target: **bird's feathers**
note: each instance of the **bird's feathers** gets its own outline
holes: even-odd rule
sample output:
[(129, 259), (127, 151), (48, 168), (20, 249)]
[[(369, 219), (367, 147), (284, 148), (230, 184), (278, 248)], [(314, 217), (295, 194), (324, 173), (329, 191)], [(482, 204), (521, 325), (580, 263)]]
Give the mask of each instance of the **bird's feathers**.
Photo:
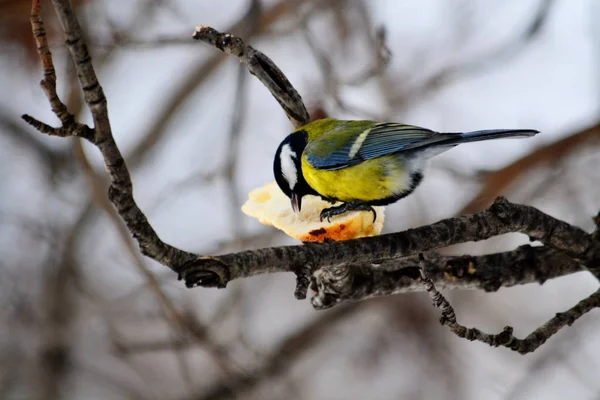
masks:
[(460, 138), (459, 143), (464, 143), (477, 141), (484, 140), (488, 140), (504, 138), (521, 138), (530, 137), (535, 135), (540, 132), (536, 130), (526, 129), (497, 129), (493, 130), (483, 130), (468, 132), (463, 133), (459, 134)]
[(419, 143), (423, 144), (435, 142), (442, 139), (436, 133), (430, 130), (414, 126), (389, 123), (371, 123), (358, 125), (346, 124), (347, 129), (340, 129), (336, 132), (322, 134), (309, 142), (304, 152), (305, 159), (315, 168), (329, 170), (339, 169), (355, 165), (363, 161), (399, 152), (413, 147)]
[[(370, 121), (338, 121), (334, 124), (329, 120), (323, 120), (318, 127), (311, 127), (312, 123), (305, 127), (309, 137), (309, 141), (304, 151), (303, 157), (314, 168), (322, 170), (335, 170), (349, 167), (367, 160), (394, 154), (408, 154), (424, 151), (426, 157), (436, 155), (461, 143), (501, 138), (533, 136), (538, 131), (530, 130), (490, 130), (461, 133), (438, 133), (421, 127), (392, 123), (378, 123)], [(316, 131), (320, 134), (312, 133)]]

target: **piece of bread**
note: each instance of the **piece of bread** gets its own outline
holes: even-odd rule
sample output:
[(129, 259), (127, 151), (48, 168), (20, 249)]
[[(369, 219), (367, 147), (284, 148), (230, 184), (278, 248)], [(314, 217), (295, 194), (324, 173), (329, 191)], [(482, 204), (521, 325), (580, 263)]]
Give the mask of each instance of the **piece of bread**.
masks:
[(310, 242), (322, 242), (326, 239), (339, 241), (381, 234), (384, 221), (384, 207), (374, 207), (378, 215), (374, 223), (371, 211), (352, 211), (331, 218), (331, 222), (320, 221), (320, 212), (325, 208), (331, 207), (332, 204), (324, 201), (318, 196), (305, 196), (302, 201), (302, 210), (299, 214), (293, 212), (289, 198), (280, 190), (276, 183), (272, 182), (254, 190), (249, 193), (249, 198), (242, 207), (242, 211), (246, 214), (257, 219), (265, 225), (271, 225), (283, 231), (288, 235), (301, 241)]

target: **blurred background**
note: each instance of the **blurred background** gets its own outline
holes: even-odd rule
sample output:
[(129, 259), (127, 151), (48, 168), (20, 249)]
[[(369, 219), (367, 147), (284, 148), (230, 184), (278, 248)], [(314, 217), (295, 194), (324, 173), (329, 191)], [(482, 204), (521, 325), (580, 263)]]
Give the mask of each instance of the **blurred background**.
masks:
[[(445, 131), (497, 128), (536, 128), (543, 133), (529, 140), (478, 143), (454, 149), (433, 160), (424, 183), (412, 196), (387, 208), (385, 232), (403, 230), (486, 207), (497, 194), (530, 205), (591, 232), (600, 203), (600, 27), (600, 4), (593, 0), (261, 0), (129, 0), (72, 0), (84, 29), (95, 67), (106, 95), (114, 134), (132, 174), (135, 198), (163, 240), (188, 251), (212, 254), (294, 243), (292, 239), (241, 214), (240, 207), (250, 190), (272, 180), (272, 157), (278, 144), (293, 128), (270, 93), (233, 58), (190, 38), (198, 23), (237, 34), (273, 59), (301, 94), (312, 115), (403, 122)], [(226, 289), (186, 289), (171, 271), (141, 256), (106, 197), (107, 179), (98, 150), (79, 140), (43, 137), (19, 119), (24, 112), (58, 125), (38, 84), (42, 76), (29, 25), (30, 2), (23, 0), (0, 1), (0, 398), (6, 399), (454, 399), (600, 398), (599, 313), (591, 312), (528, 356), (459, 339), (438, 324), (439, 316), (425, 293), (392, 296), (318, 311), (294, 297), (295, 276), (286, 273), (231, 282)], [(496, 294), (471, 291), (446, 293), (463, 324), (495, 333), (510, 324), (520, 338), (595, 290), (598, 283), (584, 272), (545, 283), (500, 289)], [(41, 2), (63, 99), (83, 122), (91, 123), (50, 2)], [(452, 254), (479, 254), (509, 250), (528, 240), (517, 234), (449, 249)]]

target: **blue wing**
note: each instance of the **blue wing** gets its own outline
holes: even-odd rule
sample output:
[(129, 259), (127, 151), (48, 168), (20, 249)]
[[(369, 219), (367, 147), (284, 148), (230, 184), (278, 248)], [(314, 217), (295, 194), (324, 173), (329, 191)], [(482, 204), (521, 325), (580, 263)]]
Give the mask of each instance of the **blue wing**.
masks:
[(304, 155), (308, 163), (314, 168), (326, 170), (340, 169), (354, 165), (366, 160), (426, 146), (440, 141), (447, 140), (448, 136), (439, 134), (433, 131), (415, 126), (391, 123), (377, 123), (368, 128), (357, 131), (353, 129), (346, 134), (337, 132), (330, 135), (326, 132), (309, 143), (305, 150)]

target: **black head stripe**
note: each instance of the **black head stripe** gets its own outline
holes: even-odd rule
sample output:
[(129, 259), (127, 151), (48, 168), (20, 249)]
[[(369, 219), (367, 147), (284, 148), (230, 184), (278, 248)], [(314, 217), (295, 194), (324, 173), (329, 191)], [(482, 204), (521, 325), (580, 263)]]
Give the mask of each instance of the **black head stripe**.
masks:
[(286, 179), (281, 162), (281, 153), (285, 146), (289, 146), (289, 148), (295, 155), (292, 159), (294, 162), (296, 175), (296, 179), (294, 183), (294, 192), (301, 196), (309, 194), (318, 195), (308, 184), (302, 175), (301, 160), (302, 154), (307, 144), (308, 136), (307, 132), (302, 130), (294, 132), (286, 137), (279, 146), (275, 154), (273, 167), (275, 179), (279, 187), (287, 196), (291, 198), (292, 192), (290, 188), (290, 182)]

